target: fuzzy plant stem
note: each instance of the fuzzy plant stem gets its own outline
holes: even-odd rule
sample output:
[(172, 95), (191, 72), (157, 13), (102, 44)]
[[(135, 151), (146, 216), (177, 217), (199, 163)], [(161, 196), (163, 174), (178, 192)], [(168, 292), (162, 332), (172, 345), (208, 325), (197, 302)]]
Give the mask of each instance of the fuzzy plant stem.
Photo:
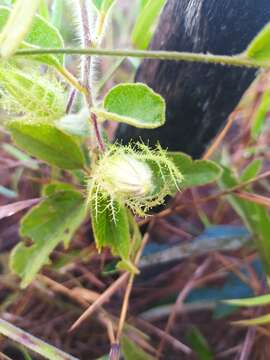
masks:
[[(90, 83), (91, 73), (93, 70), (93, 66), (91, 56), (88, 56), (82, 59), (82, 83), (86, 91), (85, 96), (85, 100), (90, 110), (90, 119), (93, 126), (94, 132), (96, 139), (98, 145), (101, 152), (105, 152), (105, 145), (101, 135), (98, 123), (97, 118), (91, 111), (91, 107), (93, 106), (93, 99), (91, 93), (93, 90)], [(91, 37), (90, 23), (88, 15), (88, 9), (86, 5), (86, 0), (81, 0), (83, 1), (79, 1), (79, 13), (81, 19), (82, 29), (82, 35), (81, 33), (82, 41), (82, 45), (86, 48), (91, 48), (93, 45)]]
[(248, 58), (243, 54), (232, 56), (185, 52), (165, 51), (151, 51), (116, 49), (84, 48), (44, 48), (42, 49), (27, 49), (19, 50), (14, 54), (17, 56), (29, 56), (43, 54), (56, 54), (79, 55), (93, 55), (115, 57), (128, 57), (148, 59), (153, 59), (177, 61), (181, 61), (216, 64), (239, 67), (256, 68), (270, 68), (270, 61), (256, 61)]
[[(92, 44), (90, 26), (88, 15), (88, 11), (85, 0), (82, 0), (80, 6), (80, 15), (82, 23), (82, 32), (83, 30), (82, 38), (82, 42), (84, 47), (87, 48), (91, 48)], [(87, 102), (89, 106), (92, 106), (92, 102), (91, 89), (90, 82), (91, 60), (91, 56), (88, 56), (82, 59), (81, 58), (82, 64), (82, 82), (88, 91), (88, 93), (86, 97)]]
[(99, 145), (101, 151), (104, 152), (105, 152), (105, 145), (100, 132), (99, 130), (97, 118), (95, 114), (93, 113), (91, 113), (91, 118), (94, 128), (94, 129), (96, 136), (97, 141)]

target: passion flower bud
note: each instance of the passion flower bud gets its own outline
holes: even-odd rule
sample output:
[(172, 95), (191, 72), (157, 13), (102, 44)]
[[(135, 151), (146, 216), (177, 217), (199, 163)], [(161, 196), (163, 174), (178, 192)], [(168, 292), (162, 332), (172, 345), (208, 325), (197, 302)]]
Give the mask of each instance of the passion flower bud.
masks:
[(127, 154), (117, 154), (108, 159), (103, 175), (103, 186), (110, 194), (114, 193), (123, 197), (139, 197), (146, 196), (151, 193), (153, 187), (152, 180), (152, 174), (151, 170), (145, 162), (138, 160), (131, 155)]
[(167, 154), (159, 145), (154, 149), (150, 149), (144, 144), (138, 143), (125, 146), (114, 144), (109, 149), (99, 160), (93, 170), (92, 176), (89, 182), (88, 193), (88, 203), (90, 207), (94, 204), (96, 213), (98, 215), (99, 207), (99, 203), (105, 201), (110, 208), (112, 219), (116, 218), (115, 214), (116, 210), (113, 205), (115, 201), (130, 208), (136, 214), (140, 216), (147, 215), (148, 210), (163, 203), (166, 196), (175, 194), (180, 188), (183, 178), (181, 172)]
[(17, 0), (13, 9), (3, 30), (0, 36), (0, 53), (3, 58), (7, 58), (11, 56), (15, 52), (22, 42), (27, 34), (31, 26), (33, 18), (37, 9), (39, 5), (40, 0)]

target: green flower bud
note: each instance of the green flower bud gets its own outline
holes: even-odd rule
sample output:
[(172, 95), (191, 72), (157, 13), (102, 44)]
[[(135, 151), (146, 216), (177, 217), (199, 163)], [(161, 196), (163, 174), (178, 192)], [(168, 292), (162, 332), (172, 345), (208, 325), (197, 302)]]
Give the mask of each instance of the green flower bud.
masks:
[(124, 198), (144, 196), (146, 196), (150, 194), (153, 188), (152, 179), (152, 175), (150, 167), (142, 161), (138, 160), (131, 155), (127, 154), (116, 154), (107, 160), (103, 175), (103, 186), (110, 194), (114, 193)]
[(137, 144), (134, 146), (125, 146), (113, 145), (102, 157), (98, 162), (93, 170), (93, 176), (89, 184), (88, 204), (95, 203), (98, 210), (98, 203), (101, 198), (105, 198), (111, 209), (112, 218), (115, 218), (113, 205), (114, 201), (119, 202), (128, 207), (136, 214), (140, 216), (145, 216), (148, 210), (153, 207), (163, 203), (166, 196), (174, 194), (180, 187), (183, 177), (180, 171), (173, 162), (167, 157), (166, 152), (159, 147), (153, 150), (142, 144)]

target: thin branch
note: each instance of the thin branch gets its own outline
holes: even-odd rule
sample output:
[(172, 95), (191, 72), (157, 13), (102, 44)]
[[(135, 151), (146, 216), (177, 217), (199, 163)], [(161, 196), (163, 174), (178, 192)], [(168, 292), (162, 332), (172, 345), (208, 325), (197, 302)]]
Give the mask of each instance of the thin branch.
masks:
[(149, 332), (156, 336), (157, 336), (170, 344), (174, 349), (182, 352), (186, 354), (187, 355), (191, 355), (192, 351), (189, 347), (181, 342), (180, 341), (164, 331), (141, 318), (135, 318), (131, 320), (136, 325), (143, 329), (147, 332)]
[(69, 95), (66, 107), (66, 114), (69, 114), (72, 110), (73, 105), (76, 98), (77, 91), (75, 90), (77, 89), (72, 89), (69, 94)]
[(215, 139), (214, 141), (206, 152), (203, 156), (203, 159), (206, 160), (210, 158), (215, 152), (217, 150), (221, 143), (224, 139), (228, 132), (231, 128), (236, 118), (237, 108), (233, 113), (229, 114), (231, 115), (229, 116), (225, 126), (220, 133)]
[(72, 326), (69, 330), (70, 332), (74, 330), (86, 319), (88, 318), (98, 309), (107, 301), (108, 301), (113, 294), (124, 284), (128, 277), (129, 273), (125, 273), (119, 277), (108, 289), (104, 291), (100, 297), (86, 310)]
[[(201, 204), (206, 203), (212, 200), (215, 200), (221, 197), (229, 195), (234, 194), (239, 196), (239, 191), (247, 186), (259, 181), (265, 178), (270, 177), (270, 170), (267, 171), (251, 179), (233, 187), (222, 191), (216, 192), (216, 193), (203, 198), (197, 200), (197, 204)], [(193, 202), (189, 201), (186, 201), (184, 205), (180, 205), (173, 208), (168, 208), (155, 215), (151, 216), (153, 217), (148, 217), (139, 222), (139, 225), (142, 226), (148, 223), (154, 219), (158, 219), (166, 217), (176, 212), (178, 212), (189, 206), (193, 205)]]
[(95, 115), (92, 111), (91, 115), (91, 119), (94, 129), (95, 134), (99, 148), (100, 148), (101, 152), (104, 152), (105, 150), (105, 145), (100, 132), (98, 123), (96, 113)]
[(263, 68), (270, 68), (270, 61), (257, 61), (247, 58), (242, 54), (234, 56), (218, 55), (198, 53), (168, 51), (150, 51), (118, 49), (115, 50), (111, 49), (89, 48), (43, 48), (41, 49), (25, 49), (19, 50), (13, 55), (20, 56), (29, 56), (43, 54), (56, 54), (79, 55), (92, 55), (116, 57), (128, 57), (152, 59), (195, 62), (204, 63), (210, 63), (240, 67)]
[(251, 202), (270, 208), (270, 198), (260, 195), (252, 193), (236, 191), (235, 194), (235, 196), (248, 201)]
[(240, 356), (237, 356), (236, 359), (243, 360), (248, 360), (251, 354), (252, 348), (253, 348), (256, 336), (256, 330), (255, 328), (251, 328), (249, 329), (248, 330), (246, 336), (241, 352)]
[[(127, 314), (130, 296), (136, 274), (130, 274), (130, 275), (123, 302), (120, 317), (118, 326), (116, 339), (117, 343), (119, 343), (123, 330)], [(149, 232), (147, 232), (144, 236), (140, 247), (136, 255), (136, 257), (134, 263), (135, 266), (138, 265), (140, 259), (144, 248), (149, 239)]]
[[(177, 312), (177, 310), (183, 306), (183, 303), (186, 298), (192, 289), (196, 286), (196, 282), (199, 277), (201, 277), (204, 272), (209, 265), (210, 263), (210, 259), (207, 259), (200, 267), (199, 266), (190, 280), (179, 294), (168, 320), (165, 330), (165, 334), (169, 334), (173, 326)], [(162, 338), (158, 351), (157, 359), (158, 358), (159, 359), (162, 353), (165, 341), (165, 338)]]

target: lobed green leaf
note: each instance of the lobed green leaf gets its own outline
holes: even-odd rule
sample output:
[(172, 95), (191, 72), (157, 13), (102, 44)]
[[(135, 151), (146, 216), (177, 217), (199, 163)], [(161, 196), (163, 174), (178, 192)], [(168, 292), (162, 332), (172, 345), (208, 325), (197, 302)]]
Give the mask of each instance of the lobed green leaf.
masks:
[(22, 237), (29, 238), (34, 242), (29, 246), (21, 242), (14, 249), (11, 254), (10, 263), (11, 268), (15, 273), (21, 277), (22, 281), (21, 285), (23, 288), (29, 285), (43, 266), (49, 263), (49, 257), (51, 253), (58, 244), (62, 242), (67, 246), (74, 234), (85, 218), (86, 212), (86, 208), (84, 198), (79, 192), (73, 191), (63, 191), (54, 194), (29, 211), (21, 220), (20, 233)]

